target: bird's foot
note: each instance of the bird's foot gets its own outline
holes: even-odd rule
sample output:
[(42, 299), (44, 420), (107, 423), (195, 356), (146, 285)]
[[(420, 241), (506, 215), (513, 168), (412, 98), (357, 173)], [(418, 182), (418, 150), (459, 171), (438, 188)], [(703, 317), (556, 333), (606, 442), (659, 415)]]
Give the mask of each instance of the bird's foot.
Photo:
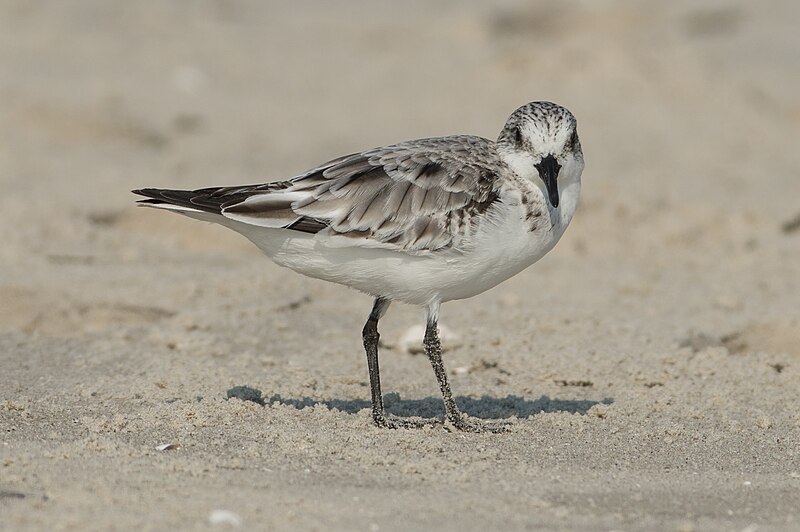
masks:
[(376, 426), (383, 428), (394, 429), (419, 429), (437, 424), (437, 421), (432, 419), (413, 419), (403, 418), (383, 413), (373, 413), (373, 420)]
[(479, 433), (502, 433), (510, 431), (510, 423), (500, 422), (483, 422), (466, 418), (460, 412), (446, 416), (445, 429), (450, 425), (456, 430), (464, 432)]

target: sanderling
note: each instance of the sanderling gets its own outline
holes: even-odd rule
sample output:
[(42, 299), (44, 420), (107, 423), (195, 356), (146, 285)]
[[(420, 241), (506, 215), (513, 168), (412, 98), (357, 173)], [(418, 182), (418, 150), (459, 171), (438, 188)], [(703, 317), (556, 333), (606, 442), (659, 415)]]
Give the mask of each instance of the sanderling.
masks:
[(461, 431), (503, 430), (495, 425), (483, 425), (462, 415), (454, 401), (443, 364), (437, 322), (441, 303), (480, 294), (532, 265), (554, 247), (569, 224), (577, 207), (584, 161), (573, 114), (565, 108), (549, 102), (532, 102), (513, 111), (496, 141), (464, 135), (414, 140), (340, 157), (286, 181), (242, 186), (206, 188), (195, 190), (144, 189), (132, 191), (147, 198), (139, 204), (174, 211), (193, 218), (219, 223), (247, 237), (276, 263), (308, 276), (353, 287), (376, 298), (362, 333), (370, 379), (373, 421), (380, 426), (394, 428), (427, 425), (384, 413), (378, 362), (378, 322), (394, 300), (426, 308), (426, 327), (423, 343), (443, 396), (446, 420)]

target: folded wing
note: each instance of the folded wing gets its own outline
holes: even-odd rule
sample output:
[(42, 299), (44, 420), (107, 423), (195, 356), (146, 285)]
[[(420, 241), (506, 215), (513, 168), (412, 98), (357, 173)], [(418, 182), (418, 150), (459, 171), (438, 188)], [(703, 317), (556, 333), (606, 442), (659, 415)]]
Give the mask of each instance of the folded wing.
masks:
[(151, 198), (150, 202), (164, 201), (182, 207), (215, 212), (242, 223), (314, 233), (322, 237), (347, 237), (350, 245), (378, 246), (413, 252), (434, 251), (460, 247), (466, 236), (478, 228), (478, 215), (490, 208), (497, 200), (497, 176), (502, 166), (491, 141), (479, 137), (461, 136), (418, 140), (341, 157), (285, 182), (251, 186), (204, 189), (190, 192), (147, 189), (138, 192)]

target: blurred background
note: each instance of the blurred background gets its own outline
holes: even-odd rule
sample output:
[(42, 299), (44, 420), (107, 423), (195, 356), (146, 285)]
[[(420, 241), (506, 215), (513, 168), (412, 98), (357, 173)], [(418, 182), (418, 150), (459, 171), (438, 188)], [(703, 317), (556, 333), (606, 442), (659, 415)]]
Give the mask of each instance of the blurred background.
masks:
[[(652, 529), (663, 518), (672, 530), (755, 530), (755, 523), (797, 523), (800, 428), (795, 396), (800, 384), (800, 148), (800, 2), (695, 0), (428, 1), (0, 0), (0, 499), (12, 528), (184, 529), (205, 522), (215, 507), (236, 510), (242, 522), (280, 529), (515, 529)], [(359, 333), (370, 307), (369, 297), (277, 268), (246, 240), (220, 227), (134, 206), (134, 187), (192, 188), (283, 180), (336, 156), (411, 138), (466, 133), (495, 138), (513, 109), (532, 100), (555, 100), (576, 114), (586, 161), (580, 207), (562, 242), (540, 263), (483, 295), (442, 309), (442, 322), (461, 339), (445, 353), (455, 393), (468, 414), (483, 418), (518, 418), (510, 434), (491, 439), (433, 431), (378, 431), (369, 425), (367, 376)], [(435, 417), (441, 404), (428, 362), (397, 347), (406, 330), (423, 320), (418, 309), (395, 304), (381, 324), (383, 384), (390, 412)], [(225, 399), (235, 384), (257, 387), (272, 406)], [(183, 445), (184, 451), (156, 451), (165, 442)]]

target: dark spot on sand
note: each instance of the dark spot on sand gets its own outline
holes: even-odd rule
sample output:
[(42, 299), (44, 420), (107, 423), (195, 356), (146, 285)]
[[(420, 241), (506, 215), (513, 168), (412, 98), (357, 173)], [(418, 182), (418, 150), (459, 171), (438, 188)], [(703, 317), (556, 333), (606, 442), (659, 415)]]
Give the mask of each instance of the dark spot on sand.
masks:
[(299, 299), (278, 307), (274, 310), (281, 312), (291, 310), (295, 310), (311, 302), (312, 298), (307, 294)]
[(736, 33), (740, 28), (744, 20), (744, 14), (739, 8), (733, 7), (724, 7), (726, 8), (706, 9), (699, 10), (689, 14), (685, 19), (684, 24), (685, 30), (687, 34), (693, 37), (706, 37), (727, 35)]
[(204, 120), (201, 115), (190, 113), (185, 114), (179, 114), (173, 118), (173, 127), (177, 132), (187, 134), (197, 132), (204, 126)]
[(800, 213), (799, 213), (791, 219), (782, 224), (782, 233), (789, 234), (800, 230)]
[(120, 220), (122, 216), (122, 211), (99, 211), (97, 212), (89, 213), (87, 216), (88, 221), (93, 225), (104, 226), (111, 226), (117, 224)]
[(262, 396), (262, 392), (260, 390), (247, 386), (235, 386), (227, 391), (227, 399), (236, 398), (240, 400), (253, 402), (262, 406), (266, 404)]
[(559, 386), (568, 387), (591, 387), (595, 384), (591, 381), (585, 380), (568, 380), (561, 379), (557, 380), (554, 380), (554, 383)]
[(773, 363), (775, 364), (770, 364), (768, 365), (778, 373), (780, 373), (784, 370), (786, 366), (784, 364), (780, 363)]

